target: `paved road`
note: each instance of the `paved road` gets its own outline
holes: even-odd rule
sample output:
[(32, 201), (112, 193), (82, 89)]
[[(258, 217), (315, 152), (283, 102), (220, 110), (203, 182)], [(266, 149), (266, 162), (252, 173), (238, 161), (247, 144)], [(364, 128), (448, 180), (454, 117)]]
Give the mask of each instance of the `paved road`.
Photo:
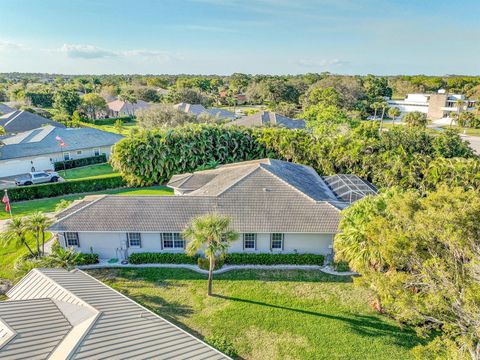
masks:
[(476, 136), (466, 136), (462, 135), (462, 138), (470, 142), (470, 145), (475, 152), (479, 155), (480, 155), (480, 137)]

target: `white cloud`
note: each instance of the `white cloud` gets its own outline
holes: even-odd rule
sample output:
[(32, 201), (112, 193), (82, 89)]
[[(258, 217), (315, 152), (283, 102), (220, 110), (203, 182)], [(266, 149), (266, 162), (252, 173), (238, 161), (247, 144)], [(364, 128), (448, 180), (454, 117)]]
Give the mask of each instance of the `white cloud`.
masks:
[(153, 60), (161, 62), (166, 62), (178, 57), (172, 55), (167, 52), (154, 50), (136, 49), (120, 51), (101, 48), (96, 46), (83, 44), (65, 44), (58, 50), (53, 51), (59, 51), (66, 54), (69, 58), (80, 59), (92, 59), (115, 58), (122, 58), (130, 60)]
[(309, 68), (320, 68), (335, 67), (344, 65), (348, 62), (338, 59), (299, 59), (293, 62), (294, 63), (302, 67)]
[(23, 45), (19, 43), (16, 43), (4, 40), (0, 40), (0, 53), (14, 52), (17, 51), (26, 50), (27, 48)]
[(61, 47), (60, 51), (64, 53), (71, 58), (94, 59), (110, 57), (115, 57), (119, 55), (116, 52), (100, 48), (92, 45), (74, 44), (65, 44)]

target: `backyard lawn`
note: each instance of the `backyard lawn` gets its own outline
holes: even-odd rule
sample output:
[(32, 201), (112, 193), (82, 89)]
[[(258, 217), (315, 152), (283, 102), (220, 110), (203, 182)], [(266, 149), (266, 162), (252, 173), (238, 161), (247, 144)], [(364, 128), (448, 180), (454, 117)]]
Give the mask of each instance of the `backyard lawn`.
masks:
[[(17, 202), (11, 202), (12, 215), (24, 216), (28, 215), (35, 211), (50, 212), (54, 212), (57, 204), (62, 200), (72, 201), (82, 199), (85, 195), (104, 194), (138, 195), (172, 195), (173, 191), (165, 186), (151, 186), (153, 187), (137, 188), (126, 188), (107, 190), (84, 194), (68, 195), (59, 197), (34, 200)], [(9, 214), (3, 211), (3, 206), (0, 210), (0, 219), (9, 219)]]
[(118, 175), (107, 162), (102, 164), (98, 164), (81, 167), (71, 169), (67, 169), (65, 172), (62, 170), (58, 171), (61, 177), (62, 177), (66, 180), (71, 180), (101, 178)]
[(130, 130), (134, 128), (138, 128), (136, 122), (126, 122), (122, 124), (122, 128), (120, 132), (119, 132), (115, 126), (116, 125), (100, 125), (88, 124), (87, 126), (101, 130), (126, 136), (129, 134)]
[(172, 322), (210, 342), (214, 339), (230, 346), (243, 359), (412, 359), (410, 350), (421, 342), (413, 331), (401, 328), (393, 321), (374, 312), (368, 305), (369, 293), (364, 289), (354, 286), (350, 278), (327, 275), (317, 271), (267, 270), (246, 270), (230, 272), (215, 276), (213, 287), (215, 296), (208, 298), (206, 294), (206, 276), (185, 269), (147, 268), (138, 268), (90, 270), (91, 274)]

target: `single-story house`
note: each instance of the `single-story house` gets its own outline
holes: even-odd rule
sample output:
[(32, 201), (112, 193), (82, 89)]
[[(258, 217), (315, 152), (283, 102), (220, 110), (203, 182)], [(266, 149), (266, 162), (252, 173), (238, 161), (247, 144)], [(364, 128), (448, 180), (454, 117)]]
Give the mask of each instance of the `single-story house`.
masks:
[(43, 126), (49, 125), (61, 128), (65, 128), (65, 125), (61, 123), (52, 120), (30, 112), (22, 110), (16, 110), (11, 112), (4, 115), (0, 116), (0, 124), (5, 130), (7, 134), (14, 134), (31, 130), (39, 128)]
[(170, 322), (80, 270), (48, 269), (33, 269), (7, 293), (8, 301), (0, 301), (0, 358), (5, 360), (28, 359), (166, 359), (228, 359), (230, 358)]
[(227, 125), (244, 126), (249, 127), (272, 126), (279, 126), (291, 129), (305, 129), (305, 120), (300, 120), (292, 119), (282, 115), (273, 112), (265, 111), (259, 111), (257, 113), (239, 118), (227, 124)]
[(68, 208), (57, 216), (57, 222), (49, 229), (58, 235), (61, 244), (66, 247), (72, 247), (81, 252), (94, 252), (104, 259), (114, 258), (125, 259), (133, 252), (184, 252), (186, 243), (181, 234), (193, 218), (211, 212), (217, 212), (231, 217), (231, 227), (241, 234), (240, 238), (231, 244), (229, 252), (278, 253), (300, 253), (331, 254), (333, 238), (337, 231), (341, 210), (361, 197), (377, 193), (374, 186), (354, 175), (319, 176), (311, 167), (273, 159), (263, 159), (220, 166), (215, 169), (173, 176), (168, 185), (174, 192), (175, 196), (103, 196), (87, 199)]
[(11, 112), (15, 111), (15, 109), (10, 107), (7, 105), (3, 103), (0, 103), (0, 115), (5, 114), (11, 113)]
[(117, 99), (113, 101), (107, 103), (109, 110), (109, 115), (113, 117), (126, 116), (135, 116), (136, 111), (147, 108), (151, 106), (149, 103), (142, 100), (138, 100), (134, 103)]
[[(96, 156), (104, 153), (108, 158), (110, 154), (112, 145), (119, 141), (124, 136), (91, 128), (60, 128), (49, 125), (43, 127), (13, 135), (0, 138), (0, 141), (4, 144), (0, 148), (0, 177), (12, 176), (26, 173), (32, 171), (36, 171), (53, 170), (55, 162), (74, 159)], [(57, 138), (58, 136), (66, 146), (60, 148), (60, 142)]]
[(219, 108), (205, 108), (203, 105), (199, 104), (180, 103), (175, 105), (174, 104), (174, 108), (178, 110), (183, 112), (188, 113), (196, 117), (202, 114), (207, 114), (211, 116), (216, 117), (220, 119), (226, 119), (233, 120), (237, 116), (233, 113), (227, 110)]

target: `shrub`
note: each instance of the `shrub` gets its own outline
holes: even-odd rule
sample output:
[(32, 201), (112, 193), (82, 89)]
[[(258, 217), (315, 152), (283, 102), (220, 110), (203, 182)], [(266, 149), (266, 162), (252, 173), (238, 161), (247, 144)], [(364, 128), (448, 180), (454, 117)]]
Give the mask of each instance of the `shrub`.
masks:
[(117, 120), (121, 120), (123, 124), (127, 123), (135, 121), (134, 120), (134, 118), (130, 116), (121, 116), (123, 117), (108, 118), (102, 119), (98, 119), (91, 121), (94, 125), (113, 125), (115, 124)]
[(209, 337), (204, 338), (205, 342), (227, 355), (233, 358), (236, 358), (238, 354), (237, 354), (235, 349), (234, 347), (224, 336), (213, 335)]
[(296, 253), (290, 254), (255, 253), (228, 253), (225, 258), (225, 264), (234, 265), (306, 265), (316, 265), (323, 266), (325, 258), (324, 255), (316, 254), (300, 254)]
[(85, 265), (96, 264), (99, 262), (98, 258), (99, 258), (98, 254), (96, 254), (86, 253), (88, 254), (82, 253), (77, 254), (79, 255), (75, 262), (75, 265)]
[(64, 168), (67, 169), (75, 168), (85, 166), (102, 163), (106, 163), (107, 161), (105, 153), (100, 155), (96, 156), (77, 159), (68, 160), (64, 162), (62, 161), (56, 162), (54, 163), (54, 167), (55, 171), (63, 170)]
[[(197, 263), (199, 268), (205, 270), (209, 270), (209, 258), (199, 257)], [(223, 267), (224, 263), (224, 260), (219, 258), (218, 257), (215, 261), (214, 271), (215, 270), (217, 270)]]
[(197, 264), (198, 255), (193, 256), (189, 256), (183, 253), (156, 253), (147, 252), (143, 253), (134, 253), (130, 255), (128, 259), (129, 263), (134, 264)]
[(349, 266), (348, 262), (344, 261), (337, 261), (332, 264), (333, 269), (338, 272), (346, 272), (351, 271)]
[(29, 200), (43, 198), (60, 196), (70, 194), (92, 192), (123, 187), (126, 184), (122, 177), (119, 175), (106, 178), (102, 178), (81, 180), (76, 180), (65, 182), (50, 183), (32, 186), (14, 188), (9, 190), (9, 196), (11, 201), (16, 201)]

